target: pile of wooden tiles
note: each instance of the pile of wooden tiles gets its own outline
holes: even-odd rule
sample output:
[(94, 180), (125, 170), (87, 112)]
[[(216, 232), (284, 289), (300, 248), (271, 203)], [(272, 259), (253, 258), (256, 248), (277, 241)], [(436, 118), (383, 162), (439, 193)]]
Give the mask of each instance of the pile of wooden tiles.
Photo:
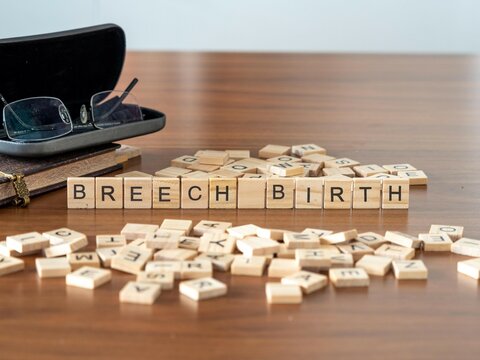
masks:
[(117, 177), (81, 178), (69, 178), (67, 184), (68, 208), (131, 209), (170, 209), (175, 208), (198, 209), (216, 208), (225, 209), (295, 208), (302, 209), (407, 209), (409, 205), (409, 185), (427, 185), (427, 175), (409, 164), (378, 165), (374, 164), (363, 165), (349, 158), (335, 158), (326, 154), (326, 149), (314, 144), (290, 146), (268, 145), (260, 150), (257, 158), (251, 158), (249, 150), (202, 150), (193, 155), (185, 155), (172, 160), (170, 167), (157, 171), (154, 176), (137, 171), (118, 175)]
[(480, 241), (463, 237), (463, 226), (432, 225), (429, 232), (414, 236), (396, 231), (387, 231), (383, 236), (374, 232), (359, 233), (354, 229), (335, 233), (326, 230), (309, 228), (296, 232), (286, 230), (262, 228), (252, 224), (235, 226), (227, 222), (204, 220), (195, 225), (189, 220), (165, 219), (160, 226), (153, 224), (126, 224), (119, 234), (96, 235), (96, 251), (79, 251), (88, 245), (87, 236), (66, 227), (42, 233), (35, 232), (9, 236), (0, 245), (0, 276), (23, 270), (25, 266), (21, 256), (36, 254), (44, 254), (36, 259), (36, 268), (39, 278), (65, 277), (66, 285), (94, 289), (109, 282), (112, 277), (112, 269), (134, 275), (119, 292), (119, 301), (153, 305), (162, 291), (173, 289), (176, 279), (180, 280), (179, 293), (196, 301), (222, 296), (227, 293), (227, 286), (213, 277), (214, 271), (228, 272), (236, 276), (262, 276), (266, 273), (273, 281), (266, 283), (266, 294), (268, 303), (300, 303), (303, 296), (327, 287), (328, 279), (336, 287), (369, 287), (370, 276), (385, 276), (391, 269), (398, 280), (425, 280), (428, 276), (428, 271), (423, 261), (415, 258), (417, 252), (448, 251), (475, 258), (458, 262), (458, 272), (476, 279), (480, 279)]

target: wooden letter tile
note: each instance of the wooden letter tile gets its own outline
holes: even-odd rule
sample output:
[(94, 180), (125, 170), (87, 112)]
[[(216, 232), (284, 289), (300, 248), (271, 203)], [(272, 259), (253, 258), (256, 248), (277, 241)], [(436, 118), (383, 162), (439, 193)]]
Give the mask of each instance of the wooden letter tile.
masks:
[(199, 252), (224, 253), (227, 254), (234, 252), (236, 242), (234, 237), (225, 233), (213, 232), (206, 232), (200, 239), (200, 245), (198, 249)]
[(182, 262), (178, 261), (150, 261), (146, 264), (145, 271), (148, 272), (170, 272), (174, 274), (174, 278), (176, 279), (180, 279), (181, 275), (182, 266)]
[(380, 180), (387, 179), (396, 179), (400, 178), (398, 176), (386, 173), (379, 173), (381, 174), (376, 174), (368, 177), (368, 178), (373, 179), (382, 179)]
[(401, 178), (405, 178), (409, 179), (409, 182), (410, 186), (427, 185), (428, 183), (428, 178), (426, 174), (422, 171), (420, 170), (417, 170), (413, 171), (398, 171), (397, 176)]
[(250, 158), (250, 150), (225, 150), (229, 156), (230, 159), (237, 160), (247, 159)]
[(108, 268), (112, 267), (111, 266), (111, 262), (112, 258), (118, 254), (123, 248), (124, 247), (106, 247), (104, 248), (97, 248), (96, 252), (98, 256), (101, 261), (103, 267)]
[(393, 179), (383, 179), (383, 186), (382, 190), (383, 194), (382, 203), (382, 209), (408, 209), (409, 205), (409, 180), (404, 178)]
[(467, 260), (457, 262), (457, 270), (458, 272), (466, 275), (475, 279), (480, 279), (480, 258), (476, 258)]
[(195, 301), (205, 300), (223, 296), (227, 294), (227, 286), (223, 283), (211, 277), (205, 277), (193, 280), (185, 281), (180, 283), (179, 288), (180, 293)]
[(127, 223), (123, 228), (120, 233), (125, 236), (127, 241), (139, 239), (137, 238), (145, 238), (147, 234), (150, 234), (155, 232), (159, 227), (158, 225), (152, 224), (145, 224)]
[(295, 208), (300, 209), (319, 209), (323, 208), (323, 189), (324, 179), (320, 177), (315, 178), (308, 178), (300, 177), (296, 179), (295, 204)]
[(180, 179), (176, 178), (154, 177), (152, 180), (152, 207), (155, 209), (176, 209), (180, 208)]
[(187, 236), (191, 231), (193, 227), (193, 223), (192, 220), (172, 219), (164, 219), (161, 225), (160, 224), (160, 229), (173, 230), (177, 230), (184, 231)]
[(82, 233), (66, 228), (62, 228), (54, 230), (48, 232), (44, 232), (42, 235), (48, 239), (49, 239), (51, 246), (43, 249), (46, 257), (52, 257), (63, 256), (76, 251), (88, 245), (88, 241), (86, 235)]
[(237, 182), (236, 178), (209, 178), (209, 187), (210, 191), (209, 195), (209, 207), (215, 209), (232, 209), (236, 208), (237, 204)]
[[(198, 163), (196, 164), (191, 165), (187, 168), (190, 170), (193, 170), (193, 172), (198, 172), (198, 173), (202, 172), (209, 173), (217, 170), (221, 167), (218, 165), (202, 164)], [(187, 177), (191, 176), (191, 173), (189, 173), (187, 174), (182, 176)]]
[(311, 177), (318, 177), (322, 171), (320, 164), (314, 163), (309, 163), (303, 162), (298, 164), (301, 165), (307, 173), (308, 174), (304, 176)]
[(258, 157), (262, 159), (267, 159), (283, 155), (289, 155), (290, 153), (291, 148), (289, 146), (275, 145), (266, 145), (266, 146), (259, 150)]
[(316, 269), (316, 270), (329, 268), (331, 265), (331, 257), (330, 259), (331, 252), (320, 249), (295, 249), (295, 258), (300, 267), (303, 268)]
[(374, 164), (370, 164), (368, 165), (357, 166), (353, 167), (353, 169), (358, 176), (363, 177), (367, 177), (378, 174), (385, 173), (386, 169), (378, 165)]
[(188, 209), (207, 209), (209, 204), (209, 179), (186, 178), (182, 178), (181, 191), (181, 207)]
[(279, 243), (274, 240), (261, 238), (254, 236), (249, 236), (242, 239), (237, 240), (236, 244), (239, 251), (245, 256), (250, 257), (254, 255), (269, 255), (277, 253), (279, 250)]
[(211, 277), (213, 273), (213, 266), (211, 262), (207, 260), (193, 260), (191, 261), (183, 261), (181, 267), (181, 279), (195, 279), (205, 277)]
[(50, 245), (58, 245), (77, 240), (86, 240), (86, 235), (82, 233), (72, 230), (68, 228), (60, 228), (48, 232), (44, 232), (42, 235), (50, 241)]
[(210, 178), (219, 178), (230, 179), (239, 178), (243, 176), (243, 173), (240, 172), (235, 170), (231, 170), (226, 168), (221, 168), (212, 172), (209, 172)]
[(71, 253), (67, 255), (68, 261), (73, 271), (84, 266), (100, 268), (100, 260), (96, 252), (79, 252), (77, 253)]
[(297, 157), (288, 155), (280, 155), (282, 156), (273, 157), (266, 160), (270, 163), (280, 164), (278, 163), (288, 163), (301, 162), (301, 159)]
[(286, 245), (283, 243), (279, 243), (279, 250), (277, 254), (276, 252), (276, 257), (279, 258), (291, 259), (295, 259), (295, 253), (296, 249), (287, 249)]
[(331, 282), (337, 287), (360, 287), (369, 286), (369, 277), (367, 273), (364, 269), (360, 268), (337, 268), (329, 270), (329, 277)]
[(409, 260), (414, 258), (415, 254), (415, 249), (396, 245), (388, 244), (384, 244), (375, 250), (375, 255), (389, 257), (393, 259), (404, 260)]
[(281, 209), (289, 209), (293, 208), (294, 204), (295, 178), (267, 178), (267, 208), (272, 209), (276, 208)]
[(225, 164), (229, 159), (229, 154), (224, 151), (209, 150), (205, 150), (203, 151), (197, 152), (196, 156), (198, 157), (198, 161), (200, 164), (211, 165), (219, 165), (221, 166)]
[(39, 233), (37, 232), (32, 232), (23, 234), (8, 236), (6, 238), (6, 246), (10, 249), (15, 251), (21, 254), (26, 253), (31, 253), (45, 248), (50, 246), (50, 241)]
[(295, 155), (301, 157), (314, 154), (320, 154), (324, 155), (328, 152), (323, 148), (315, 144), (302, 144), (300, 145), (296, 145), (292, 146), (292, 155)]
[(233, 223), (227, 222), (209, 220), (202, 220), (194, 226), (193, 231), (193, 235), (198, 236), (202, 236), (205, 232), (216, 231), (224, 232), (233, 225), (231, 224)]
[(431, 227), (429, 233), (432, 234), (446, 234), (450, 237), (452, 241), (455, 241), (463, 237), (464, 228), (463, 226), (441, 225), (431, 225)]
[(338, 247), (342, 253), (351, 254), (352, 254), (353, 260), (357, 261), (365, 255), (373, 255), (374, 253), (374, 249), (363, 243), (359, 242), (353, 242), (351, 243), (342, 245), (338, 245)]
[(284, 234), (289, 232), (289, 231), (281, 229), (275, 229), (261, 228), (259, 227), (256, 234), (258, 237), (270, 239), (279, 241), (283, 241), (284, 237)]
[(276, 258), (272, 259), (268, 268), (268, 277), (282, 277), (291, 275), (298, 272), (302, 269), (297, 262), (293, 259), (283, 259)]
[(152, 208), (152, 178), (142, 177), (133, 177), (131, 178), (124, 178), (124, 208), (129, 209)]
[(467, 238), (462, 238), (452, 244), (451, 247), (451, 252), (462, 255), (470, 256), (475, 257), (480, 257), (480, 240), (471, 239)]
[(192, 173), (192, 170), (178, 167), (169, 167), (162, 169), (155, 172), (155, 176), (161, 178), (179, 178), (183, 177)]
[(60, 257), (58, 258), (36, 258), (35, 261), (37, 273), (40, 278), (63, 277), (72, 271), (70, 264), (66, 257)]
[(320, 168), (324, 168), (325, 162), (326, 161), (332, 160), (336, 159), (334, 157), (322, 154), (308, 154), (310, 155), (305, 155), (301, 157), (301, 161), (308, 163), (315, 163), (320, 165)]
[(238, 239), (245, 238), (243, 237), (250, 236), (255, 236), (259, 227), (255, 225), (251, 224), (246, 224), (248, 225), (242, 225), (228, 228), (227, 231), (229, 234)]
[[(147, 245), (147, 241), (148, 240), (139, 238), (129, 243), (128, 242), (128, 247), (133, 249), (138, 248), (148, 251), (150, 254), (150, 256), (153, 256), (155, 249), (148, 248)], [(122, 249), (125, 248), (124, 246)]]
[(285, 277), (281, 278), (281, 283), (287, 285), (298, 285), (301, 289), (304, 294), (309, 294), (319, 290), (326, 287), (328, 280), (327, 276), (307, 271), (300, 271)]
[(419, 239), (423, 242), (423, 251), (450, 251), (451, 249), (452, 241), (448, 235), (444, 234), (419, 234)]
[(387, 242), (382, 235), (372, 232), (366, 232), (364, 233), (358, 234), (358, 235), (355, 240), (363, 243), (374, 249), (376, 249), (382, 245)]
[(352, 178), (355, 177), (355, 173), (351, 168), (347, 167), (343, 167), (339, 168), (332, 167), (330, 168), (324, 168), (323, 167), (322, 172), (324, 176), (330, 176), (343, 175), (343, 176)]
[(179, 261), (190, 260), (194, 259), (197, 255), (197, 251), (193, 250), (185, 249), (180, 249), (176, 248), (178, 249), (164, 249), (159, 251), (154, 254), (154, 260), (159, 261), (165, 260), (168, 261)]
[(110, 281), (111, 279), (111, 271), (109, 270), (97, 268), (92, 267), (84, 266), (73, 272), (66, 275), (66, 284), (72, 286), (88, 289), (94, 289)]
[(324, 236), (325, 236), (329, 235), (333, 233), (333, 231), (321, 229), (307, 228), (306, 228), (301, 232), (304, 233), (311, 233), (316, 235), (320, 238)]
[[(145, 239), (139, 238), (137, 239), (132, 241), (128, 243), (128, 246), (131, 248), (138, 248), (149, 251), (152, 256), (154, 252), (154, 249), (151, 249), (147, 247), (147, 240)], [(122, 247), (125, 248), (125, 247), (126, 246)], [(149, 236), (151, 235), (146, 235)]]
[(419, 248), (421, 244), (421, 241), (417, 237), (404, 233), (396, 231), (386, 231), (384, 238), (385, 240), (397, 245), (413, 248)]
[(231, 273), (234, 275), (262, 276), (265, 268), (267, 259), (263, 256), (259, 256), (245, 257), (241, 255), (236, 255), (234, 260), (231, 266)]
[[(235, 177), (242, 176), (242, 174), (251, 174), (256, 175), (257, 168), (257, 164), (251, 163), (246, 160), (244, 161), (238, 161), (224, 166), (219, 170), (228, 170), (230, 174), (231, 173), (235, 171), (236, 175), (232, 177)], [(227, 173), (220, 173), (220, 175), (225, 174), (229, 174)], [(217, 173), (213, 172), (217, 175), (219, 174)]]
[(334, 244), (338, 245), (355, 239), (358, 235), (358, 233), (356, 229), (352, 229), (346, 231), (334, 233), (322, 236), (321, 238), (321, 242), (323, 243), (330, 244)]
[(145, 238), (146, 242), (146, 247), (149, 249), (177, 249), (180, 241), (180, 237), (184, 235), (184, 231), (178, 230), (170, 230), (159, 229), (155, 233), (151, 234), (147, 234)]
[(206, 260), (211, 262), (214, 269), (216, 270), (225, 272), (230, 270), (231, 265), (235, 257), (231, 254), (215, 253), (202, 253), (202, 254), (196, 257), (195, 260)]
[(363, 268), (369, 275), (384, 276), (387, 274), (391, 267), (392, 259), (389, 257), (370, 255), (365, 255), (354, 265), (358, 268)]
[(67, 180), (67, 207), (73, 209), (84, 209), (95, 208), (95, 178), (91, 177), (69, 177)]
[(266, 205), (266, 178), (238, 178), (238, 197), (237, 201), (239, 209), (264, 209)]
[(101, 209), (119, 209), (123, 208), (123, 178), (119, 177), (96, 177), (95, 180), (96, 208)]
[(413, 171), (417, 170), (416, 168), (409, 164), (393, 164), (391, 165), (383, 165), (383, 168), (387, 170), (389, 174), (397, 175), (398, 171)]
[(130, 303), (150, 305), (154, 303), (159, 296), (161, 292), (161, 285), (153, 283), (146, 283), (133, 281), (129, 281), (121, 290), (119, 294), (119, 301), (125, 303)]
[(38, 252), (38, 250), (35, 250), (31, 252), (28, 252), (20, 253), (8, 247), (7, 248), (6, 241), (0, 241), (0, 255), (4, 256), (5, 257), (19, 257), (33, 254)]
[(145, 265), (151, 258), (152, 254), (149, 249), (143, 249), (139, 247), (138, 248), (130, 245), (123, 247), (121, 251), (115, 256), (111, 260), (111, 268), (125, 272), (133, 274), (138, 274), (142, 270)]
[(159, 284), (162, 290), (168, 290), (173, 289), (175, 276), (172, 271), (142, 271), (137, 274), (137, 282), (146, 283), (150, 283)]
[(314, 248), (318, 248), (320, 245), (320, 239), (318, 235), (311, 233), (300, 233), (288, 232), (284, 234), (284, 241), (288, 249), (292, 249), (307, 248), (311, 249)]
[(266, 292), (267, 302), (270, 304), (298, 304), (302, 302), (302, 291), (299, 285), (294, 285), (278, 283), (266, 283)]
[(12, 257), (8, 257), (2, 256), (0, 254), (0, 276), (6, 275), (9, 274), (23, 270), (25, 266), (23, 260)]
[(331, 267), (334, 268), (348, 268), (353, 267), (354, 262), (352, 254), (348, 253), (342, 253), (340, 254), (330, 254)]
[(363, 178), (355, 178), (353, 181), (353, 209), (381, 209), (381, 196), (382, 184), (381, 179)]
[(198, 250), (198, 249), (200, 245), (200, 238), (197, 237), (181, 236), (179, 242), (178, 247), (180, 248), (194, 250)]
[(127, 244), (125, 235), (97, 235), (96, 238), (96, 247), (98, 248), (115, 247), (119, 247), (124, 246)]
[(295, 162), (286, 162), (282, 163), (274, 163), (267, 165), (267, 171), (272, 174), (278, 175), (283, 177), (298, 176), (303, 174), (304, 172), (304, 167)]
[(324, 167), (327, 168), (337, 168), (348, 167), (352, 168), (361, 164), (357, 161), (353, 160), (349, 158), (337, 158), (337, 159), (325, 161)]
[(186, 168), (191, 165), (194, 164), (198, 163), (198, 157), (189, 155), (184, 155), (179, 157), (172, 160), (171, 161), (171, 166), (174, 167), (182, 168)]
[(428, 271), (422, 260), (394, 260), (392, 264), (394, 273), (396, 278), (400, 280), (407, 279), (415, 280), (420, 279), (427, 279), (428, 275)]
[(330, 178), (324, 180), (324, 209), (350, 209), (352, 206), (352, 186), (353, 180), (348, 178), (338, 178), (336, 179)]

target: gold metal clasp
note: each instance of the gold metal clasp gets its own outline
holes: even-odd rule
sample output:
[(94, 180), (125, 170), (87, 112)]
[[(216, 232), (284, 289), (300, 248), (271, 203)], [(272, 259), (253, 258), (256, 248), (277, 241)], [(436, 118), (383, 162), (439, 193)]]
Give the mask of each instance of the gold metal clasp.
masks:
[(30, 193), (24, 179), (24, 174), (11, 174), (5, 173), (0, 171), (0, 177), (4, 177), (8, 179), (13, 185), (16, 195), (13, 200), (13, 204), (16, 206), (25, 207), (30, 203)]

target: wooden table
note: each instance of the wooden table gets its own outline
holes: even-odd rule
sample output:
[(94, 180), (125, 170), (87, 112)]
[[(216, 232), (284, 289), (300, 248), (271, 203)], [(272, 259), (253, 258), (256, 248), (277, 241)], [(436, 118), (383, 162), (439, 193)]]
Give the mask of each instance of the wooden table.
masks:
[[(465, 225), (467, 237), (480, 238), (480, 58), (464, 56), (378, 56), (374, 55), (129, 53), (122, 78), (121, 87), (136, 75), (140, 80), (136, 93), (142, 104), (165, 111), (168, 115), (167, 127), (162, 132), (124, 142), (143, 148), (143, 158), (127, 168), (151, 172), (167, 166), (170, 159), (204, 148), (247, 148), (255, 151), (267, 143), (289, 144), (316, 143), (327, 148), (334, 156), (347, 156), (366, 164), (411, 163), (429, 174), (430, 186), (412, 188), (410, 211), (218, 210), (66, 210), (66, 190), (60, 190), (35, 199), (28, 209), (0, 209), (0, 236), (36, 230), (44, 232), (64, 225), (87, 233), (92, 249), (95, 234), (118, 232), (126, 222), (159, 223), (165, 218), (226, 220), (238, 224), (254, 223), (262, 226), (300, 230), (306, 227), (383, 232), (389, 229), (414, 233), (427, 232), (431, 223)], [(322, 357), (383, 359), (390, 358), (408, 359), (478, 358), (480, 321), (479, 282), (456, 273), (456, 262), (466, 258), (448, 253), (434, 254), (419, 254), (429, 268), (429, 281), (396, 281), (392, 275), (372, 279), (370, 288), (337, 290), (331, 287), (306, 297), (300, 306), (267, 306), (264, 292), (265, 278), (252, 278), (216, 273), (216, 277), (229, 285), (229, 296), (197, 304), (179, 296), (177, 290), (165, 292), (154, 306), (118, 304), (118, 291), (132, 276), (115, 272), (112, 282), (94, 291), (66, 287), (63, 279), (40, 280), (36, 275), (33, 258), (27, 258), (27, 271), (0, 278), (0, 358), (39, 359), (133, 358), (198, 359), (318, 359)]]

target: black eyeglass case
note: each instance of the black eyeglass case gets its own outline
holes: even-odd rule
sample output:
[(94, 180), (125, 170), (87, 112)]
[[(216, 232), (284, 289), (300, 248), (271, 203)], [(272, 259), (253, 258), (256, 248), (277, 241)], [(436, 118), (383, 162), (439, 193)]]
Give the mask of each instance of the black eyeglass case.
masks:
[[(84, 104), (88, 106), (92, 95), (101, 91), (114, 90), (120, 76), (124, 62), (126, 49), (125, 34), (119, 26), (111, 24), (97, 26), (61, 32), (25, 37), (0, 40), (0, 92), (8, 102), (30, 97), (45, 96), (56, 97), (63, 101), (73, 118), (79, 117), (80, 107)], [(7, 138), (0, 139), (0, 154), (25, 157), (43, 157), (83, 148), (91, 147), (158, 131), (165, 127), (166, 115), (156, 110), (142, 107), (144, 120), (104, 129), (97, 129), (87, 132), (73, 133), (49, 141), (25, 143), (11, 141)]]

